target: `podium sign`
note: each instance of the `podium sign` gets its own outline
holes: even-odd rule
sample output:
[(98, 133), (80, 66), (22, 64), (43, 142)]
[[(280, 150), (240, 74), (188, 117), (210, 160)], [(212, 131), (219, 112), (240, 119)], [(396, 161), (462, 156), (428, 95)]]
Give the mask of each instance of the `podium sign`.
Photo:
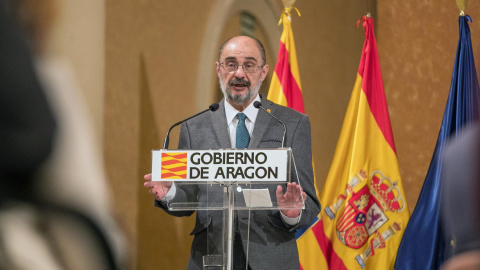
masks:
[[(183, 150), (152, 150), (152, 181), (174, 181), (177, 188), (183, 189), (184, 195), (176, 196), (165, 204), (169, 211), (223, 211), (223, 231), (214, 238), (208, 237), (207, 244), (207, 251), (203, 256), (203, 269), (210, 267), (229, 270), (233, 269), (233, 255), (235, 219), (234, 211), (241, 210), (243, 214), (248, 213), (248, 224), (250, 224), (250, 210), (262, 210), (305, 209), (305, 199), (303, 195), (298, 201), (277, 201), (276, 191), (279, 184), (284, 186), (290, 180), (292, 161), (295, 169), (295, 162), (293, 158), (291, 148), (280, 148), (276, 149), (257, 149)], [(208, 246), (215, 248), (208, 251)], [(300, 178), (296, 183), (300, 186)], [(186, 196), (189, 191), (192, 196)], [(215, 247), (219, 247), (218, 251)]]
[(283, 148), (279, 149), (265, 149), (243, 150), (230, 149), (226, 150), (152, 150), (152, 181), (203, 182), (207, 181), (224, 182), (251, 182), (255, 181), (268, 182), (290, 182), (290, 176), (291, 148)]

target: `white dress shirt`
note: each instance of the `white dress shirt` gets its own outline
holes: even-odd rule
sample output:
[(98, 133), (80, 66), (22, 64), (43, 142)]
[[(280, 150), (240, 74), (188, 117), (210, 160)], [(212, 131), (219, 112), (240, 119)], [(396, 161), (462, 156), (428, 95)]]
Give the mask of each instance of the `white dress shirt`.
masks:
[[(225, 110), (226, 118), (228, 126), (227, 127), (230, 138), (231, 144), (231, 148), (234, 149), (236, 148), (236, 130), (238, 122), (237, 114), (241, 112), (237, 110), (229, 103), (225, 100)], [(253, 106), (253, 102), (261, 100), (258, 94), (254, 101), (246, 108), (242, 111), (247, 117), (245, 120), (245, 124), (251, 138), (256, 118), (259, 110)]]

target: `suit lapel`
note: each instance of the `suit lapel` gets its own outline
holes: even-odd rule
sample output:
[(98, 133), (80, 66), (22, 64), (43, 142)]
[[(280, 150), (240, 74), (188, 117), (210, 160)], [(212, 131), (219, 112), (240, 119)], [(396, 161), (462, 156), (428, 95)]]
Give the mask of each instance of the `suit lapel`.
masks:
[(231, 145), (229, 135), (227, 129), (227, 122), (225, 114), (225, 109), (224, 100), (223, 98), (219, 104), (219, 109), (214, 112), (211, 112), (212, 118), (211, 116), (212, 122), (212, 124), (220, 146), (220, 148), (231, 148)]
[[(259, 145), (264, 135), (267, 130), (269, 124), (272, 119), (273, 118), (261, 109), (259, 109), (255, 123), (254, 129), (252, 133), (252, 137), (248, 148), (251, 149), (258, 148)], [(271, 106), (271, 102), (263, 97), (263, 95), (260, 95), (261, 99), (262, 107), (264, 107), (267, 111), (269, 108), (273, 114), (274, 112), (274, 108), (275, 107)]]

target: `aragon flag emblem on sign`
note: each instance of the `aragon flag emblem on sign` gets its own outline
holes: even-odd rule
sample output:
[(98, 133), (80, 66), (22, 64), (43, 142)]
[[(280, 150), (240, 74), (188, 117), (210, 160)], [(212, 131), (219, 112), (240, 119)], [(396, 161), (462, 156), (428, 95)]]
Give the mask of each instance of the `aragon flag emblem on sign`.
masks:
[(161, 179), (187, 179), (187, 153), (183, 152), (177, 152), (175, 153), (162, 153), (161, 164)]

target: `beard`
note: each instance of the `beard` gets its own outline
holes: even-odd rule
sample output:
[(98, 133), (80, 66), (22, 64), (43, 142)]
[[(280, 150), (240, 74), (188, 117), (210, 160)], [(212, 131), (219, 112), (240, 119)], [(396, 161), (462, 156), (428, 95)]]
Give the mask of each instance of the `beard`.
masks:
[[(223, 94), (226, 99), (236, 105), (242, 105), (246, 104), (250, 101), (255, 97), (256, 97), (260, 89), (262, 82), (259, 77), (259, 80), (256, 86), (252, 88), (250, 87), (251, 83), (243, 79), (235, 80), (231, 80), (228, 84), (228, 88), (226, 83), (220, 79), (219, 78), (219, 83)], [(246, 86), (248, 91), (244, 94), (237, 95), (233, 95), (231, 87), (238, 84), (242, 84)]]

